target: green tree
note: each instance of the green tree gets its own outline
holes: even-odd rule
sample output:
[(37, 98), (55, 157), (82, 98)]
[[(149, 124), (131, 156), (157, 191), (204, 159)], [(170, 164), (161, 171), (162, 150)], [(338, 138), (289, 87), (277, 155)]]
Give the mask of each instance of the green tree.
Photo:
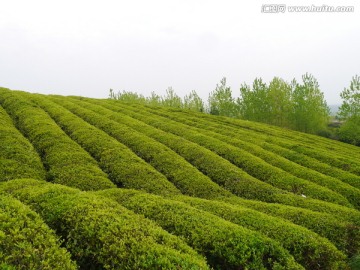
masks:
[(243, 119), (254, 121), (262, 122), (275, 125), (287, 127), (289, 120), (289, 116), (291, 109), (291, 86), (282, 79), (275, 77), (268, 86), (263, 82), (261, 78), (256, 78), (251, 87), (245, 84), (241, 85), (240, 90), (240, 96), (237, 101), (239, 105), (240, 114)]
[(113, 89), (110, 89), (110, 91), (109, 98), (127, 102), (138, 103), (142, 103), (142, 104), (146, 103), (146, 100), (144, 96), (135, 92), (127, 91), (123, 90), (122, 92), (114, 93)]
[(113, 90), (113, 89), (110, 88), (109, 95), (109, 99), (117, 99), (115, 98), (115, 94)]
[(252, 101), (253, 99), (253, 105), (252, 103), (254, 113), (253, 116), (253, 120), (256, 121), (260, 122), (269, 123), (270, 119), (269, 120), (270, 106), (268, 98), (268, 89), (267, 84), (263, 82), (261, 78), (256, 78), (253, 83), (252, 91), (253, 96)]
[(302, 84), (297, 83), (295, 79), (292, 82), (292, 106), (291, 125), (293, 129), (309, 133), (315, 133), (325, 129), (327, 124), (329, 120), (330, 110), (326, 103), (323, 93), (319, 90), (319, 85), (316, 79), (313, 75), (307, 73), (302, 76)]
[(253, 104), (254, 95), (252, 91), (250, 86), (245, 83), (243, 83), (240, 87), (240, 96), (237, 100), (237, 102), (239, 110), (240, 117), (243, 119), (249, 120), (253, 120), (255, 112)]
[(129, 102), (140, 103), (144, 104), (146, 100), (144, 96), (135, 92), (127, 91), (123, 91), (118, 97), (118, 99), (124, 101)]
[(183, 102), (185, 110), (186, 109), (202, 112), (204, 111), (204, 103), (203, 101), (196, 92), (195, 90), (192, 90), (189, 94), (184, 97), (184, 102)]
[(275, 125), (283, 127), (289, 127), (290, 116), (292, 107), (291, 104), (291, 86), (286, 82), (282, 79), (275, 76), (269, 85), (267, 97), (269, 109), (268, 116), (269, 114), (269, 124)]
[(235, 117), (239, 114), (237, 113), (238, 109), (235, 100), (232, 96), (231, 88), (227, 86), (226, 85), (226, 78), (224, 77), (220, 82), (220, 86), (218, 83), (215, 90), (211, 92), (208, 99), (209, 113), (215, 115), (219, 115), (233, 117)]
[(350, 83), (350, 87), (343, 90), (340, 95), (343, 100), (343, 102), (339, 109), (339, 110), (338, 114), (340, 119), (346, 120), (351, 118), (354, 117), (360, 117), (360, 76), (357, 75), (352, 78), (352, 80)]
[(182, 108), (183, 107), (182, 100), (175, 92), (173, 88), (172, 87), (168, 87), (166, 90), (166, 94), (162, 99), (162, 105), (168, 107), (178, 108)]
[(157, 94), (153, 91), (152, 90), (150, 97), (147, 97), (146, 99), (146, 103), (152, 106), (159, 106), (163, 105), (160, 103), (162, 103), (161, 96)]
[(360, 146), (360, 77), (357, 75), (352, 78), (352, 80), (350, 83), (350, 87), (343, 90), (340, 95), (343, 101), (338, 113), (339, 118), (344, 121), (343, 125), (339, 129), (338, 135), (340, 140)]

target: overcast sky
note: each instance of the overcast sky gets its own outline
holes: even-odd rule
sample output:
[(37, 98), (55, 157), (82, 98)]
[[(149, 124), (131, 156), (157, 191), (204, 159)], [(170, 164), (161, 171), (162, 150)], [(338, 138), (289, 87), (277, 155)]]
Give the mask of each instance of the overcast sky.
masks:
[(246, 4), (237, 0), (207, 1), (203, 0), (101, 1), (54, 0), (36, 1), (0, 0), (0, 86), (16, 89), (47, 94), (78, 95), (102, 98), (107, 97), (109, 89), (135, 91), (148, 96), (152, 90), (163, 95), (167, 87), (172, 86), (181, 97), (194, 89), (205, 99), (222, 77), (226, 77), (234, 95), (238, 96), (240, 84), (244, 82), (250, 84), (257, 77), (261, 77), (268, 83), (275, 75), (289, 81), (293, 78), (301, 79), (302, 74), (309, 71), (317, 78), (329, 104), (341, 103), (339, 93), (348, 86), (352, 77), (356, 74), (360, 75), (360, 4), (356, 1), (291, 1), (291, 5), (305, 5), (354, 6), (354, 12), (350, 13), (265, 13), (261, 12), (263, 4), (284, 4), (284, 1), (253, 0)]

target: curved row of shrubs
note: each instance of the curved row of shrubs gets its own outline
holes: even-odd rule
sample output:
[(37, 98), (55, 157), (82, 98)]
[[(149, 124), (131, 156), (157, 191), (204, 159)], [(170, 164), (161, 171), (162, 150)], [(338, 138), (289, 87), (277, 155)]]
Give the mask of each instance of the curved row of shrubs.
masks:
[(259, 201), (242, 199), (243, 198), (223, 198), (221, 201), (234, 205), (248, 208), (259, 211), (271, 216), (278, 217), (291, 221), (293, 223), (309, 229), (330, 240), (343, 250), (347, 249), (347, 254), (353, 254), (359, 250), (360, 242), (360, 219), (359, 212), (347, 212), (346, 209), (334, 209), (328, 206), (329, 211), (324, 210), (321, 212), (314, 211), (303, 208), (290, 206), (277, 203), (267, 203)]
[(0, 269), (46, 269), (50, 270), (57, 269), (77, 269), (76, 264), (71, 260), (70, 255), (67, 250), (61, 247), (61, 243), (55, 234), (43, 221), (36, 213), (19, 201), (9, 196), (0, 195)]
[[(131, 123), (131, 127), (140, 131), (170, 147), (183, 156), (194, 165), (201, 169), (204, 169), (206, 174), (216, 181), (216, 179), (224, 179), (225, 183), (235, 183), (230, 181), (232, 177), (236, 180), (236, 175), (234, 172), (242, 171), (230, 163), (231, 167), (221, 166), (224, 160), (208, 150), (196, 144), (190, 142), (170, 133), (162, 132), (155, 128), (150, 132), (141, 125), (137, 125), (135, 121), (124, 121), (125, 125)], [(235, 184), (244, 185), (239, 189), (229, 188), (233, 193), (246, 198), (275, 202), (309, 209), (316, 211), (334, 214), (343, 220), (357, 223), (358, 224), (360, 220), (360, 213), (356, 210), (323, 201), (300, 197), (284, 191), (267, 193), (266, 192), (272, 191), (276, 188), (270, 186), (257, 189), (254, 183), (248, 186), (249, 193), (242, 193), (246, 195), (240, 195), (241, 193), (236, 193), (246, 190), (245, 188), (247, 183), (241, 182)], [(123, 116), (127, 115), (139, 119), (137, 120), (145, 119), (146, 115), (140, 115), (131, 110), (127, 110), (124, 106), (119, 106), (119, 103), (115, 102), (115, 106), (111, 106), (108, 102), (85, 99), (88, 102), (101, 105), (119, 113)], [(209, 154), (212, 159), (205, 159), (204, 156), (209, 157)], [(224, 184), (220, 183), (226, 187), (232, 186)], [(262, 191), (265, 196), (259, 196)], [(194, 160), (199, 162), (194, 164)], [(267, 183), (259, 182), (265, 185)], [(237, 179), (241, 179), (238, 175)], [(217, 164), (215, 166), (210, 164)], [(252, 191), (256, 193), (250, 193)]]
[[(19, 128), (35, 147), (40, 154), (47, 170), (47, 178), (49, 181), (79, 188), (83, 190), (94, 190), (110, 188), (115, 186), (107, 177), (107, 176), (98, 166), (96, 161), (85, 151), (77, 144), (68, 137), (44, 111), (29, 100), (28, 94), (12, 91), (2, 91), (0, 95), (0, 102), (16, 122)], [(25, 174), (20, 177), (28, 176)], [(34, 173), (31, 177), (35, 177)]]
[(22, 177), (32, 177), (36, 179), (45, 179), (46, 172), (39, 156), (29, 141), (17, 130), (12, 121), (4, 109), (0, 105), (0, 141), (1, 139), (0, 148), (0, 182)]
[[(360, 213), (358, 210), (339, 205), (318, 200), (310, 199), (304, 199), (306, 200), (297, 201), (296, 204), (297, 207), (303, 208), (318, 212), (330, 214), (336, 216), (340, 220), (348, 221), (360, 225)], [(289, 204), (288, 202), (292, 200), (292, 197), (288, 196), (289, 195), (285, 195), (277, 198), (278, 203), (283, 204)]]
[[(226, 160), (220, 157), (211, 151), (204, 148), (195, 143), (188, 141), (183, 138), (170, 133), (165, 132), (150, 126), (146, 129), (141, 126), (139, 127), (134, 120), (133, 123), (132, 128), (142, 132), (148, 136), (167, 146), (173, 150), (194, 166), (200, 171), (212, 179), (216, 183), (222, 186), (236, 195), (252, 199), (257, 199), (272, 202), (274, 202), (274, 194), (286, 194), (287, 192), (274, 187), (255, 178), (247, 174), (237, 167)], [(130, 115), (135, 118), (144, 120), (148, 116), (139, 115), (130, 111), (126, 111), (126, 115)], [(130, 125), (129, 121), (123, 123)], [(299, 197), (300, 201), (303, 198)]]
[[(348, 250), (348, 245), (343, 241), (349, 238), (348, 231), (347, 231), (331, 243), (328, 239), (321, 237), (317, 234), (301, 226), (296, 225), (288, 221), (281, 218), (276, 218), (252, 209), (213, 200), (208, 200), (183, 196), (177, 196), (172, 199), (184, 202), (198, 209), (206, 211), (211, 213), (231, 222), (252, 230), (259, 232), (277, 241), (291, 253), (297, 261), (307, 269), (326, 269), (330, 267), (333, 255), (338, 253), (334, 246), (351, 256), (360, 250), (360, 243), (354, 250)], [(340, 243), (336, 240), (341, 239)], [(360, 235), (357, 239), (360, 240)]]
[[(201, 254), (205, 255), (210, 266), (216, 269), (304, 269), (296, 264), (293, 257), (275, 241), (268, 238), (260, 234), (229, 222), (206, 212), (198, 210), (183, 203), (170, 200), (157, 196), (143, 193), (134, 190), (116, 189), (95, 192), (97, 194), (111, 198), (127, 208), (152, 220), (169, 232), (180, 237), (192, 247)], [(334, 266), (341, 265), (344, 256), (335, 249), (332, 265)]]
[[(264, 188), (253, 188), (256, 186), (248, 186), (249, 193), (239, 193), (244, 190), (245, 185), (249, 182), (245, 182), (236, 183), (236, 178), (242, 179), (233, 172), (239, 169), (231, 164), (232, 168), (221, 166), (224, 159), (219, 158), (217, 155), (196, 144), (190, 142), (191, 147), (189, 147), (189, 141), (182, 139), (182, 138), (169, 133), (163, 132), (161, 135), (157, 132), (151, 132), (148, 136), (152, 137), (172, 148), (184, 157), (195, 166), (204, 166), (199, 168), (205, 170), (205, 174), (209, 175), (215, 182), (218, 179), (212, 177), (214, 176), (219, 178), (224, 177), (225, 183), (230, 184), (235, 182), (228, 181), (233, 177), (237, 186), (239, 184), (243, 185), (241, 189), (234, 188), (229, 185), (227, 186), (220, 182), (235, 194), (246, 198), (271, 202), (276, 202), (289, 205), (310, 209), (317, 211), (329, 213), (335, 213), (345, 220), (349, 219), (358, 221), (359, 217), (359, 212), (348, 208), (318, 200), (307, 198), (303, 198), (290, 193), (278, 192), (265, 193), (274, 190), (272, 186)], [(112, 106), (100, 101), (90, 100), (86, 99), (87, 101), (104, 106), (119, 113), (124, 113), (124, 115), (129, 115), (139, 120), (146, 118), (146, 116), (137, 114), (136, 112), (123, 108), (123, 106)], [(212, 159), (203, 159), (204, 156), (208, 157), (210, 155)], [(200, 163), (193, 163), (193, 158)], [(262, 191), (265, 196), (259, 196)], [(136, 130), (136, 125), (131, 125)], [(250, 193), (252, 191), (256, 191), (255, 194)], [(173, 148), (178, 145), (179, 149)], [(141, 129), (146, 133), (146, 129)], [(179, 140), (179, 144), (175, 143)], [(215, 163), (214, 160), (215, 158), (217, 162)], [(216, 164), (216, 168), (215, 166), (211, 164)], [(262, 182), (260, 183), (267, 184)]]
[[(312, 147), (318, 147), (321, 149), (332, 149), (337, 156), (341, 156), (345, 158), (349, 157), (349, 156), (356, 159), (359, 165), (359, 157), (355, 153), (357, 148), (355, 146), (332, 140), (311, 134), (296, 131), (288, 130), (283, 128), (261, 123), (226, 117), (219, 116), (215, 117), (211, 115), (203, 114), (191, 111), (181, 110), (169, 108), (164, 109), (172, 112), (177, 111), (183, 113), (187, 115), (196, 115), (196, 117), (206, 119), (217, 122), (228, 127), (232, 126), (238, 129), (245, 129), (250, 130), (255, 132), (252, 133), (265, 134), (269, 137), (275, 137), (297, 144), (306, 145)], [(145, 106), (150, 109), (156, 110), (159, 109), (150, 106)]]
[[(163, 117), (157, 116), (155, 117), (143, 112), (141, 114), (135, 115), (136, 118), (164, 131), (180, 136), (209, 149), (213, 151), (216, 155), (220, 155), (227, 160), (240, 167), (252, 175), (279, 188), (299, 194), (305, 194), (320, 199), (348, 206), (352, 205), (341, 195), (328, 189), (312, 183), (308, 181), (297, 178), (268, 164), (262, 160), (244, 152), (239, 153), (239, 149), (218, 140), (202, 134), (196, 131), (191, 127), (177, 123)], [(122, 105), (124, 108), (126, 105)]]
[[(333, 150), (324, 152), (324, 150), (317, 147), (310, 147), (301, 145), (296, 145), (290, 144), (286, 142), (279, 142), (279, 145), (287, 148), (316, 159), (332, 166), (340, 169), (360, 176), (360, 162), (356, 161), (352, 158), (348, 157), (340, 157), (335, 154)], [(358, 153), (357, 149), (353, 152)]]
[[(360, 220), (359, 212), (354, 210), (320, 201), (308, 200), (297, 200), (295, 204), (300, 206), (322, 212), (334, 214), (337, 218), (335, 218), (329, 215), (283, 205), (267, 204), (260, 202), (254, 202), (243, 200), (239, 198), (232, 198), (231, 202), (247, 202), (249, 207), (253, 207), (271, 215), (287, 218), (286, 212), (290, 212), (289, 220), (295, 223), (315, 231), (337, 243), (344, 248), (346, 245), (349, 250), (356, 250), (355, 244), (357, 238), (353, 236), (359, 232), (359, 227), (353, 226), (350, 222), (354, 222), (359, 224)], [(92, 108), (90, 104), (98, 104), (118, 112), (119, 116), (109, 114), (113, 120), (122, 119), (122, 123), (126, 124), (170, 146), (170, 142), (175, 142), (179, 137), (164, 132), (149, 126), (128, 116), (129, 115), (135, 116), (135, 114), (120, 108), (116, 106), (112, 106), (99, 101), (85, 99), (90, 102), (85, 103), (77, 102), (78, 105), (83, 104), (84, 107)], [(289, 202), (293, 200), (293, 196), (285, 194), (277, 195), (277, 201)], [(101, 110), (96, 106), (97, 110), (101, 111), (101, 115), (107, 115), (105, 110)], [(185, 148), (188, 142), (184, 140), (180, 145)], [(192, 150), (196, 154), (196, 145), (193, 145)], [(341, 222), (336, 219), (345, 220), (349, 222)], [(168, 135), (169, 140), (164, 140)], [(126, 113), (120, 113), (121, 110)], [(345, 234), (349, 236), (344, 238)], [(269, 209), (261, 209), (264, 207)]]
[(63, 238), (65, 247), (70, 253), (81, 269), (208, 269), (205, 259), (179, 239), (165, 231), (152, 222), (139, 215), (137, 215), (111, 200), (86, 192), (56, 184), (46, 183), (30, 179), (11, 180), (0, 185), (0, 192), (10, 194), (29, 206), (41, 216), (45, 222)]
[(321, 173), (329, 176), (334, 177), (360, 190), (360, 177), (351, 173), (342, 170), (320, 161), (314, 158), (287, 148), (282, 147), (277, 145), (275, 140), (274, 139), (261, 145), (263, 148), (273, 152), (298, 164), (305, 167), (313, 169)]
[(284, 171), (265, 162), (261, 159), (243, 150), (228, 144), (222, 141), (205, 134), (200, 130), (180, 123), (161, 116), (157, 115), (156, 120), (151, 122), (152, 125), (163, 130), (183, 137), (208, 149), (228, 160), (254, 177), (265, 182), (269, 183), (274, 186), (300, 195), (304, 194), (307, 196), (347, 206), (351, 206), (351, 204), (342, 196), (336, 192), (332, 191), (328, 188), (322, 187), (309, 181), (296, 177)]
[[(309, 151), (308, 155), (323, 161), (346, 171), (352, 172), (359, 175), (360, 171), (360, 158), (358, 154), (358, 148), (355, 146), (337, 141), (326, 139), (319, 136), (289, 130), (265, 125), (259, 125), (254, 122), (234, 120), (234, 127), (238, 129), (243, 126), (250, 129), (252, 131), (258, 131), (254, 134), (262, 134), (267, 135), (268, 138), (274, 138), (279, 139), (280, 142), (291, 148), (294, 146), (300, 146)], [(231, 121), (230, 119), (226, 119), (225, 122)], [(249, 128), (256, 125), (258, 126), (255, 128)], [(237, 124), (241, 122), (241, 125)]]
[[(293, 141), (289, 139), (293, 136), (293, 131), (286, 130), (282, 130), (283, 133), (290, 132), (291, 136), (286, 136), (286, 139), (274, 136), (269, 136), (263, 133), (256, 132), (248, 129), (224, 125), (223, 121), (216, 121), (217, 117), (208, 118), (198, 114), (193, 115), (193, 113), (187, 112), (181, 111), (177, 111), (171, 112), (181, 115), (186, 115), (186, 120), (193, 120), (192, 123), (196, 123), (204, 119), (205, 125), (210, 124), (214, 125), (215, 122), (220, 128), (222, 132), (228, 132), (232, 133), (232, 137), (244, 141), (257, 145), (270, 152), (272, 152), (272, 147), (290, 153), (294, 156), (298, 157), (298, 159), (285, 156), (283, 157), (301, 165), (319, 172), (325, 175), (339, 179), (341, 181), (359, 189), (360, 187), (360, 176), (352, 173), (348, 171), (355, 156), (359, 160), (360, 155), (358, 153), (358, 148), (351, 146), (352, 153), (348, 152), (341, 153), (344, 157), (341, 164), (338, 168), (326, 163), (326, 161), (322, 161), (310, 156), (305, 155), (304, 153), (296, 152), (295, 149), (300, 145), (306, 145), (317, 148), (315, 152), (319, 152), (321, 150), (314, 141), (310, 141), (308, 144), (304, 144), (303, 138)], [(340, 153), (341, 149), (334, 150), (333, 145), (332, 145), (325, 149), (331, 150), (325, 154), (328, 155), (329, 152), (333, 152)], [(146, 108), (156, 114), (166, 109), (160, 108), (155, 111), (151, 108)], [(347, 145), (339, 142), (333, 142), (343, 147)], [(317, 136), (312, 135), (311, 139), (317, 138)], [(288, 142), (284, 145), (285, 140)], [(282, 156), (280, 152), (278, 156)], [(305, 136), (306, 134), (300, 133)]]
[[(296, 148), (300, 141), (303, 145), (302, 139), (292, 143), (294, 144), (286, 143), (287, 149), (284, 145), (284, 139), (273, 136), (268, 136), (262, 133), (258, 133), (251, 130), (243, 129), (238, 127), (224, 126), (222, 122), (216, 121), (217, 117), (213, 117), (209, 119), (205, 118), (204, 122), (205, 126), (217, 124), (219, 128), (217, 132), (224, 134), (224, 132), (230, 133), (232, 138), (235, 138), (261, 147), (269, 152), (273, 152), (282, 157), (300, 165), (316, 171), (320, 173), (337, 179), (343, 182), (359, 189), (360, 187), (360, 176), (352, 173), (346, 170), (352, 159), (349, 156), (349, 152), (345, 153), (347, 157), (346, 161), (347, 165), (343, 164), (341, 168), (337, 168), (317, 159), (295, 151), (291, 148)], [(197, 123), (204, 119), (197, 114), (194, 117), (192, 113), (186, 113), (183, 111), (176, 111), (176, 114), (186, 115), (187, 121), (192, 120), (192, 123)], [(165, 109), (160, 109), (155, 112), (158, 113)], [(352, 149), (355, 154), (357, 153), (356, 148)], [(317, 144), (312, 142), (312, 147)], [(271, 150), (276, 148), (278, 152)], [(290, 131), (286, 130), (286, 132), (294, 132)], [(152, 108), (146, 108), (149, 110)]]
[[(231, 196), (232, 194), (216, 184), (190, 164), (186, 160), (164, 145), (149, 137), (143, 134), (145, 129), (152, 128), (144, 124), (139, 132), (125, 125), (131, 118), (126, 116), (117, 114), (102, 107), (87, 103), (83, 104), (78, 102), (71, 107), (67, 106), (69, 103), (62, 99), (56, 99), (55, 101), (67, 108), (72, 112), (94, 126), (104, 131), (128, 147), (141, 158), (147, 162), (164, 175), (184, 194), (193, 196), (209, 198), (225, 196)], [(82, 104), (84, 108), (80, 107), (79, 104)], [(136, 121), (134, 118), (132, 121)]]
[[(157, 171), (143, 160), (137, 156), (128, 148), (104, 132), (98, 129), (86, 122), (63, 107), (51, 101), (40, 96), (35, 97), (31, 97), (39, 104), (72, 139), (78, 143), (85, 149), (98, 161), (101, 168), (107, 173), (109, 177), (116, 185), (124, 187), (144, 190), (151, 193), (162, 194), (180, 194), (180, 192), (172, 183), (168, 181), (166, 177)], [(67, 105), (72, 106), (70, 102), (63, 100), (62, 103), (63, 106)]]
[(360, 209), (360, 190), (335, 178), (324, 175), (320, 173), (304, 167), (272, 152), (268, 151), (253, 143), (238, 139), (236, 133), (223, 128), (223, 126), (214, 124), (209, 121), (204, 121), (195, 118), (179, 116), (178, 114), (174, 113), (169, 115), (165, 115), (165, 112), (159, 111), (156, 112), (171, 119), (200, 129), (197, 130), (201, 133), (217, 139), (232, 145), (240, 149), (243, 149), (252, 154), (262, 159), (266, 162), (287, 172), (295, 176), (315, 183), (328, 188), (344, 196), (353, 205), (358, 209)]
[[(350, 256), (359, 251), (359, 238), (360, 212), (341, 206), (298, 196), (279, 190), (271, 194), (272, 202), (283, 202), (323, 212), (332, 213), (333, 216), (281, 205), (250, 201), (233, 196), (219, 196), (215, 197), (228, 203), (215, 202), (210, 204), (205, 200), (196, 199), (179, 196), (180, 192), (163, 192), (161, 187), (154, 191), (175, 198), (186, 198), (199, 208), (206, 207), (201, 211), (183, 203), (135, 191), (115, 189), (90, 194), (66, 187), (33, 180), (17, 180), (0, 184), (0, 192), (9, 193), (30, 206), (43, 217), (44, 221), (65, 239), (64, 246), (72, 253), (79, 266), (86, 269), (117, 268), (132, 269), (136, 268), (151, 269), (156, 267), (174, 269), (207, 269), (206, 261), (177, 238), (170, 235), (164, 243), (164, 235), (132, 227), (136, 224), (147, 227), (148, 220), (140, 217), (129, 226), (123, 222), (123, 216), (114, 210), (119, 206), (115, 200), (139, 213), (152, 216), (161, 226), (183, 239), (199, 253), (208, 258), (210, 266), (217, 268), (284, 269), (302, 269), (287, 252), (286, 248), (306, 269), (347, 269), (344, 263), (345, 256), (330, 243), (321, 237), (293, 224), (239, 206), (248, 206), (271, 215), (285, 218), (310, 229), (329, 239), (340, 249)], [(19, 93), (23, 97), (35, 108), (41, 109), (29, 101), (33, 99), (51, 114), (56, 121), (67, 133), (81, 136), (88, 131), (95, 137), (92, 144), (98, 144), (99, 137), (104, 140), (113, 138), (90, 125), (61, 106), (57, 105), (45, 97)], [(129, 137), (133, 129), (126, 129), (126, 125), (138, 130), (137, 144), (128, 143), (134, 151), (138, 146), (141, 152), (141, 141), (145, 144), (151, 141), (144, 135), (180, 139), (175, 135), (164, 132), (126, 116), (121, 127), (115, 133), (128, 132)], [(60, 98), (58, 104), (66, 104), (72, 108), (90, 108), (97, 112), (88, 116), (103, 122), (103, 129), (110, 133), (114, 127), (119, 127), (114, 121), (109, 121), (107, 117), (119, 122), (123, 116), (80, 102), (69, 102)], [(240, 226), (260, 231), (276, 241), (245, 229)], [(250, 251), (241, 258), (236, 258), (234, 251)], [(221, 234), (221, 230), (235, 228), (242, 228), (234, 230), (239, 234), (227, 233)], [(147, 150), (142, 155), (149, 154), (150, 159), (145, 161), (150, 163), (151, 155), (159, 155), (154, 151)], [(221, 236), (211, 238), (210, 243), (206, 237), (211, 231)], [(115, 217), (120, 218), (119, 227), (111, 225)], [(245, 236), (244, 231), (251, 232), (252, 237), (239, 237), (241, 232)], [(138, 246), (144, 241), (154, 249)], [(169, 235), (154, 223), (150, 223), (164, 234)], [(150, 237), (156, 240), (146, 241), (141, 236)], [(205, 196), (215, 195), (210, 188), (210, 193), (204, 192)], [(9, 264), (0, 262), (0, 267), (8, 267)], [(118, 235), (108, 233), (121, 230)], [(267, 224), (256, 223), (256, 219), (261, 221)], [(113, 199), (100, 198), (107, 195)], [(119, 256), (122, 251), (126, 258)], [(185, 140), (190, 145), (198, 145)], [(78, 112), (91, 112), (82, 109)], [(137, 216), (125, 209), (130, 215)], [(159, 243), (159, 249), (153, 245)], [(296, 239), (293, 243), (288, 238)], [(121, 239), (127, 242), (116, 242)], [(59, 122), (64, 121), (65, 127)], [(266, 249), (261, 248), (265, 243)], [(232, 222), (225, 222), (223, 218)], [(93, 235), (100, 231), (100, 235)], [(218, 222), (211, 221), (210, 217)], [(185, 225), (181, 226), (183, 220)], [(261, 237), (261, 241), (256, 238)]]
[[(338, 141), (330, 140), (315, 135), (298, 132), (288, 132), (287, 130), (279, 128), (275, 128), (271, 126), (259, 126), (252, 130), (260, 131), (277, 138), (281, 139), (281, 141), (285, 143), (289, 143), (290, 146), (294, 145), (298, 145), (306, 148), (310, 150), (309, 154), (314, 156), (314, 157), (318, 156), (326, 162), (330, 162), (333, 166), (337, 166), (343, 170), (343, 165), (348, 165), (349, 163), (353, 165), (346, 168), (346, 170), (359, 174), (360, 170), (360, 161), (359, 156), (355, 153), (358, 151), (356, 147), (352, 145), (343, 143)], [(249, 122), (245, 122), (247, 126), (254, 126), (254, 123)], [(233, 122), (237, 124), (238, 120)], [(239, 127), (236, 124), (235, 127)]]
[[(252, 134), (258, 133), (265, 134), (271, 138), (279, 138), (284, 143), (291, 147), (294, 145), (304, 146), (298, 150), (321, 161), (331, 164), (331, 165), (356, 174), (360, 176), (360, 158), (355, 154), (358, 149), (354, 146), (322, 138), (314, 135), (301, 133), (293, 131), (289, 131), (284, 129), (266, 125), (264, 124), (225, 117), (219, 117), (213, 118), (212, 116), (212, 121), (216, 120), (223, 124), (232, 126), (238, 129), (240, 128), (244, 128), (252, 131)], [(324, 148), (331, 150), (333, 150), (322, 154)], [(201, 117), (209, 117), (208, 115), (200, 116)]]

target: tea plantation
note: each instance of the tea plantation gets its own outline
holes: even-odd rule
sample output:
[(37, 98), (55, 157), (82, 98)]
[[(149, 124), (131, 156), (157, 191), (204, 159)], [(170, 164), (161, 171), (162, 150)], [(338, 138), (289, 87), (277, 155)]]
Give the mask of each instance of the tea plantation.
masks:
[(0, 269), (263, 269), (305, 269), (314, 270), (337, 269), (341, 270), (360, 269), (360, 148), (320, 137), (258, 123), (182, 110), (146, 106), (110, 100), (79, 97), (49, 96), (0, 88)]

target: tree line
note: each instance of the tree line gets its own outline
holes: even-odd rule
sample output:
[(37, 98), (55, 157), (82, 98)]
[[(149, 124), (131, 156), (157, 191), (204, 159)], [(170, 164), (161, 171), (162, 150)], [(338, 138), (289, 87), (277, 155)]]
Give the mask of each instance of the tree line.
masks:
[(308, 133), (317, 134), (357, 145), (360, 145), (360, 77), (356, 75), (351, 80), (350, 87), (343, 90), (340, 95), (343, 101), (336, 118), (341, 127), (329, 128), (331, 118), (329, 108), (317, 80), (313, 75), (306, 73), (299, 82), (293, 79), (290, 83), (276, 76), (267, 84), (260, 78), (256, 78), (251, 85), (244, 83), (240, 86), (239, 97), (235, 98), (224, 77), (208, 97), (207, 102), (203, 101), (194, 89), (182, 98), (176, 94), (172, 87), (167, 88), (164, 97), (153, 92), (147, 97), (135, 92), (125, 91), (115, 93), (111, 88), (109, 98), (134, 103), (185, 109), (217, 115), (231, 117), (274, 125)]

